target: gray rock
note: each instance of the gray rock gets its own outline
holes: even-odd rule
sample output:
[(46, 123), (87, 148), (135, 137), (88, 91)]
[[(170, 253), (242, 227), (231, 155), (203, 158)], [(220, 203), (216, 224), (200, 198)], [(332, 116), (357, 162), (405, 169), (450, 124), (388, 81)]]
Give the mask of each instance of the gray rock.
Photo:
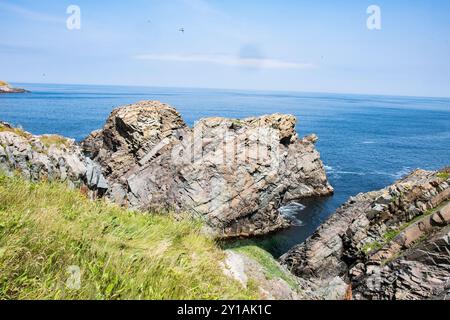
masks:
[(109, 189), (109, 186), (107, 181), (103, 176), (101, 167), (93, 161), (87, 157), (86, 162), (86, 181), (88, 186), (92, 189), (101, 189), (105, 190)]
[(334, 191), (329, 184), (319, 154), (313, 145), (317, 138), (313, 135), (302, 140), (298, 139), (295, 129), (296, 120), (294, 116), (278, 114), (241, 120), (220, 118), (201, 119), (192, 129), (187, 126), (177, 111), (168, 105), (152, 101), (145, 101), (136, 104), (116, 109), (111, 114), (102, 130), (93, 132), (82, 144), (85, 152), (101, 165), (108, 184), (115, 186), (106, 193), (109, 198), (124, 205), (146, 210), (166, 208), (190, 212), (196, 216), (204, 218), (220, 237), (250, 236), (264, 234), (288, 226), (288, 221), (276, 210), (284, 204), (307, 197), (329, 195)]
[(41, 180), (54, 180), (65, 181), (69, 185), (75, 188), (85, 185), (96, 194), (98, 190), (108, 189), (108, 185), (106, 180), (103, 176), (100, 167), (93, 161), (85, 156), (79, 146), (75, 144), (72, 140), (57, 136), (46, 135), (42, 136), (36, 136), (0, 121), (0, 169), (8, 174), (12, 174), (18, 172), (28, 179), (36, 181)]
[[(354, 299), (415, 299), (434, 298), (442, 296), (448, 291), (450, 274), (449, 252), (450, 194), (450, 188), (443, 186), (437, 172), (418, 170), (393, 185), (379, 191), (362, 194), (352, 198), (340, 208), (309, 238), (303, 243), (294, 247), (281, 257), (281, 262), (298, 277), (308, 281), (315, 292), (326, 292), (337, 277), (352, 287)], [(430, 215), (428, 210), (436, 211)], [(386, 194), (394, 195), (390, 199)]]

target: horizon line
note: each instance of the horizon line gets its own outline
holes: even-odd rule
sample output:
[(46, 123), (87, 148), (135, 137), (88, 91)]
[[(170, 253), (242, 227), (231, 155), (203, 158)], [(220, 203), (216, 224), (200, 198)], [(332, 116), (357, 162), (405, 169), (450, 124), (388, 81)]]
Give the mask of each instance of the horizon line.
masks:
[(418, 95), (398, 94), (376, 93), (339, 92), (333, 91), (312, 91), (290, 90), (285, 90), (245, 88), (229, 88), (207, 87), (172, 86), (156, 85), (151, 85), (109, 84), (87, 83), (64, 83), (42, 82), (7, 81), (7, 83), (13, 84), (48, 85), (63, 85), (86, 86), (122, 87), (146, 88), (185, 89), (207, 90), (228, 91), (247, 91), (260, 92), (287, 93), (310, 94), (324, 94), (347, 95), (372, 96), (388, 97), (411, 98), (420, 98), (443, 99), (450, 99), (450, 96), (430, 95)]

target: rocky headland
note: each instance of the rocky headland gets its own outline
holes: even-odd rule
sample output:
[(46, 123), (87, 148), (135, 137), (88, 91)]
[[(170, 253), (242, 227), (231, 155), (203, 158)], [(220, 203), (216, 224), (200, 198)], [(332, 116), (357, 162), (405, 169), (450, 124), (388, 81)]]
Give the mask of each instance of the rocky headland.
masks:
[(308, 281), (313, 292), (325, 298), (342, 299), (441, 299), (449, 296), (450, 287), (450, 177), (448, 168), (438, 172), (418, 170), (383, 190), (360, 194), (352, 198), (340, 208), (309, 238), (303, 243), (293, 248), (279, 260), (298, 277)]
[[(0, 121), (0, 170), (11, 174), (15, 172), (32, 181), (45, 180), (63, 181), (93, 198), (103, 197), (124, 207), (148, 211), (188, 213), (205, 221), (209, 231), (217, 238), (248, 237), (266, 234), (291, 225), (279, 209), (285, 204), (308, 197), (326, 196), (333, 193), (315, 145), (317, 138), (314, 134), (300, 139), (295, 130), (295, 116), (279, 114), (243, 119), (209, 118), (199, 120), (193, 127), (189, 127), (173, 107), (156, 101), (144, 101), (115, 109), (108, 118), (103, 128), (93, 132), (81, 143), (56, 135), (36, 136)], [(360, 194), (349, 199), (305, 242), (296, 246), (280, 258), (280, 266), (274, 261), (265, 269), (259, 263), (238, 252), (228, 251), (223, 267), (227, 274), (247, 287), (247, 279), (259, 278), (260, 290), (266, 298), (289, 299), (441, 299), (449, 296), (450, 287), (450, 168), (436, 172), (418, 170), (382, 190)], [(284, 279), (267, 280), (266, 270), (276, 270)], [(288, 269), (295, 277), (285, 276)]]
[(0, 94), (15, 93), (23, 93), (30, 92), (24, 89), (11, 87), (11, 85), (6, 82), (0, 80)]
[(3, 123), (0, 132), (0, 166), (7, 171), (19, 171), (31, 179), (59, 179), (81, 187), (94, 196), (101, 195), (123, 206), (145, 210), (169, 210), (177, 212), (189, 212), (194, 216), (204, 219), (215, 236), (221, 238), (262, 235), (290, 225), (289, 219), (283, 216), (278, 209), (284, 204), (307, 197), (331, 195), (333, 189), (328, 182), (322, 162), (314, 144), (317, 139), (314, 135), (299, 139), (295, 130), (296, 118), (290, 115), (277, 114), (240, 120), (235, 119), (215, 118), (202, 119), (192, 128), (186, 125), (178, 112), (168, 105), (153, 101), (146, 101), (113, 110), (102, 130), (95, 131), (79, 145), (68, 139), (56, 136), (34, 136)]

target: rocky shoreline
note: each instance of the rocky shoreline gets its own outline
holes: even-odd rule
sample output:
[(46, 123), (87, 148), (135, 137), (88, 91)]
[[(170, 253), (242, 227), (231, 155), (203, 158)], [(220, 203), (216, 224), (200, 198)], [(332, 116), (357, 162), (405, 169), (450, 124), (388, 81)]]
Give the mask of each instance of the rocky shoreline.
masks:
[[(36, 136), (0, 121), (0, 170), (11, 174), (17, 172), (31, 180), (55, 180), (64, 181), (93, 198), (103, 197), (122, 206), (147, 211), (186, 213), (205, 221), (211, 234), (217, 238), (251, 237), (266, 234), (289, 226), (290, 222), (279, 209), (290, 202), (309, 197), (327, 196), (333, 193), (315, 145), (317, 138), (314, 134), (300, 139), (295, 130), (296, 120), (294, 116), (278, 114), (242, 119), (211, 118), (201, 119), (191, 129), (176, 110), (168, 105), (154, 101), (144, 101), (115, 109), (108, 118), (103, 128), (93, 132), (79, 144), (69, 139), (54, 135)], [(450, 295), (450, 168), (435, 172), (417, 170), (392, 185), (380, 190), (357, 195), (346, 202), (304, 242), (294, 247), (280, 258), (281, 268), (288, 270), (294, 275), (303, 293), (298, 295), (290, 291), (286, 283), (267, 283), (267, 296), (283, 298), (339, 299), (444, 299)], [(242, 270), (263, 275), (256, 266), (241, 257), (232, 256), (226, 262), (240, 282), (243, 276)]]
[(12, 87), (7, 83), (3, 81), (0, 81), (0, 94), (17, 93), (25, 93), (30, 92), (26, 90), (21, 88), (16, 88)]
[(342, 206), (310, 237), (303, 243), (293, 248), (279, 259), (296, 276), (308, 281), (311, 290), (326, 298), (339, 299), (347, 298), (362, 299), (437, 299), (447, 297), (450, 291), (450, 178), (448, 168), (438, 172), (417, 170), (401, 180), (382, 190), (357, 195)]

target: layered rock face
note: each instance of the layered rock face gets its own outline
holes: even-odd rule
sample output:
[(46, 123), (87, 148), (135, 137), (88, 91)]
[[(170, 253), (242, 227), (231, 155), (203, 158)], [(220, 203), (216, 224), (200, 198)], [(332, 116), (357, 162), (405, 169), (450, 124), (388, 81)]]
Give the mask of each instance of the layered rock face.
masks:
[(297, 276), (308, 280), (315, 292), (326, 297), (342, 298), (352, 290), (354, 299), (413, 299), (442, 298), (450, 293), (450, 179), (447, 171), (433, 172), (418, 170), (391, 186), (378, 191), (358, 195), (351, 199), (340, 208), (308, 239), (281, 257), (281, 262)]
[(305, 197), (330, 195), (334, 189), (329, 185), (319, 154), (313, 146), (318, 137), (312, 136), (299, 140), (295, 131), (296, 117), (278, 114), (242, 120), (215, 118), (202, 119), (192, 129), (187, 126), (177, 111), (170, 106), (153, 101), (146, 101), (114, 110), (102, 130), (94, 132), (82, 143), (83, 148), (96, 162), (100, 163), (110, 186), (107, 196), (117, 203), (143, 209), (168, 208), (180, 211), (186, 210), (206, 220), (219, 237), (246, 236), (264, 234), (286, 226), (290, 223), (277, 211), (281, 205)]
[(103, 178), (100, 167), (82, 153), (81, 148), (71, 140), (55, 135), (34, 136), (20, 129), (14, 128), (5, 122), (0, 122), (0, 170), (6, 173), (18, 172), (28, 179), (35, 181), (40, 180), (54, 180), (65, 181), (74, 187), (79, 187), (86, 186), (94, 196), (108, 189), (107, 181)]

